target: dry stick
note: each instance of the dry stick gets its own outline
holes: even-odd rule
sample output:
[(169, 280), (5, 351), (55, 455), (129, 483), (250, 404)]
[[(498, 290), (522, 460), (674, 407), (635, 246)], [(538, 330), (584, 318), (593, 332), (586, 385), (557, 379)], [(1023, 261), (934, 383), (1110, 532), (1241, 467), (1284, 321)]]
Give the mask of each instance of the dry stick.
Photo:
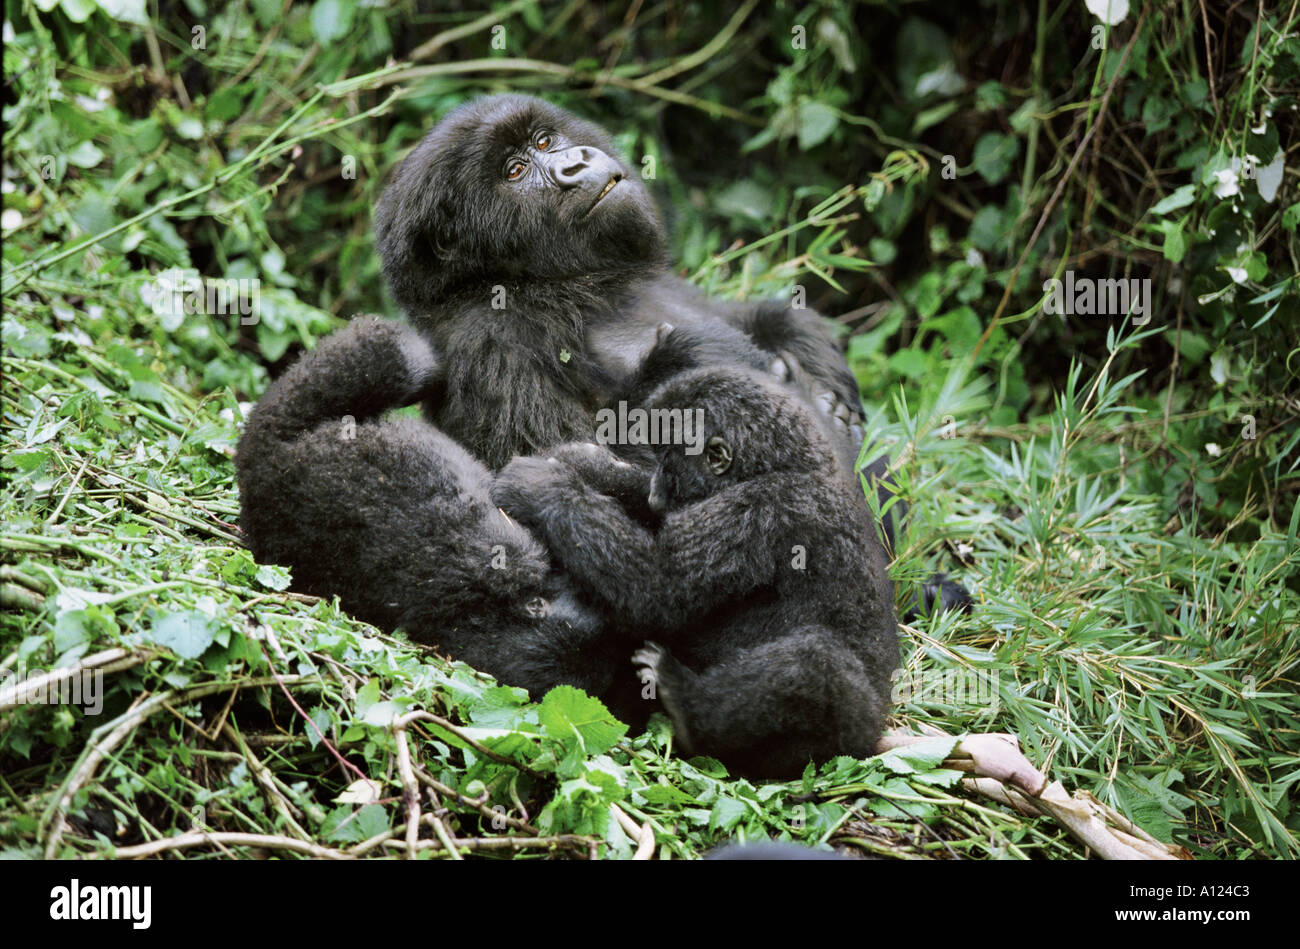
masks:
[(292, 851), (320, 859), (352, 859), (349, 853), (284, 836), (234, 832), (192, 832), (145, 844), (116, 848), (113, 855), (118, 859), (134, 859), (152, 856), (172, 850), (182, 850), (205, 845), (225, 845), (257, 847), (267, 849)]
[[(1038, 796), (1047, 785), (1047, 778), (1034, 767), (1020, 751), (1016, 737), (1007, 734), (994, 733), (964, 735), (942, 765), (956, 770), (971, 770), (980, 775), (1002, 782), (1010, 782), (1032, 796)], [(882, 737), (877, 745), (877, 752), (908, 746), (934, 739), (930, 736), (921, 736), (889, 734)]]
[[(0, 564), (0, 581), (5, 581), (17, 584), (30, 591), (41, 595), (42, 599), (48, 593), (49, 587), (48, 581), (32, 576), (9, 564)], [(6, 660), (0, 667), (3, 668), (10, 664), (10, 660)], [(11, 660), (16, 660), (17, 652), (11, 655)]]
[[(610, 75), (622, 54), (633, 26), (643, 4), (643, 0), (632, 0), (624, 16), (622, 29), (614, 42), (603, 67), (602, 76)], [(603, 83), (603, 77), (593, 85), (591, 92), (592, 97), (598, 95), (601, 91)]]
[(1104, 94), (1095, 120), (1077, 148), (1044, 209), (1012, 272), (990, 323), (978, 341), (969, 358), (969, 363), (973, 365), (976, 358), (998, 324), (1007, 306), (1021, 269), (1052, 211), (1061, 197), (1066, 184), (1070, 181), (1079, 162), (1106, 115), (1110, 98), (1123, 73), (1123, 69), (1141, 31), (1147, 11), (1144, 7), (1134, 28), (1133, 34), (1125, 49), (1115, 73)]
[(615, 804), (610, 804), (610, 811), (625, 832), (632, 840), (639, 842), (632, 860), (650, 860), (653, 854), (656, 842), (651, 824), (648, 819), (640, 828), (630, 816)]
[(0, 712), (8, 711), (20, 705), (30, 703), (33, 697), (41, 694), (48, 689), (57, 689), (61, 683), (89, 671), (96, 671), (102, 674), (114, 672), (141, 664), (158, 654), (152, 650), (131, 651), (123, 648), (113, 648), (85, 657), (72, 666), (58, 669), (25, 679), (0, 690)]
[(442, 717), (426, 711), (415, 711), (404, 717), (411, 721), (428, 721), (434, 723), (468, 744), (477, 752), (499, 763), (508, 765), (539, 779), (545, 779), (544, 775), (525, 765), (486, 747), (463, 732), (460, 727)]
[(341, 755), (335, 747), (321, 731), (314, 721), (296, 701), (285, 684), (286, 680), (282, 680), (281, 676), (275, 671), (274, 666), (263, 650), (272, 678), (278, 684), (293, 708), (310, 726), (316, 733), (320, 741), (340, 764), (346, 774), (349, 769), (362, 780), (371, 780), (367, 775)]
[[(1072, 798), (1058, 781), (1047, 785), (1046, 778), (1024, 759), (1014, 736), (1003, 734), (965, 735), (953, 751), (969, 754), (969, 761), (945, 759), (942, 766), (965, 771), (973, 770), (979, 777), (963, 779), (963, 786), (1012, 808), (1027, 816), (1051, 816), (1076, 839), (1105, 859), (1179, 859), (1189, 856), (1183, 848), (1163, 844), (1085, 791), (1077, 791)], [(877, 752), (914, 744), (931, 738), (948, 737), (935, 728), (931, 735), (913, 736), (893, 733), (883, 736), (877, 746)]]
[(1198, 0), (1204, 28), (1204, 39), (1207, 69), (1209, 74), (1209, 89), (1214, 113), (1216, 118), (1220, 113), (1216, 90), (1216, 82), (1210, 42), (1211, 30), (1204, 0)]
[[(260, 677), (239, 682), (213, 682), (183, 690), (170, 690), (138, 702), (117, 718), (95, 729), (88, 744), (43, 814), (39, 836), (46, 838), (45, 859), (53, 859), (66, 826), (67, 814), (77, 790), (92, 777), (99, 763), (148, 717), (169, 703), (190, 701), (230, 689), (254, 688), (280, 680), (269, 677)], [(306, 677), (294, 676), (287, 680), (293, 684), (301, 684), (307, 681)]]
[[(453, 860), (460, 860), (464, 859), (453, 841), (447, 828), (438, 814), (430, 813), (427, 818), (443, 847), (451, 856)], [(431, 803), (438, 807), (435, 791), (429, 790)]]
[(660, 71), (641, 77), (637, 81), (653, 86), (657, 86), (667, 79), (690, 70), (712, 58), (731, 38), (744, 22), (757, 4), (757, 0), (749, 0), (738, 10), (718, 34), (703, 47)]
[(1183, 847), (1161, 842), (1085, 791), (1076, 791), (1073, 796), (1067, 794), (1060, 782), (1052, 782), (1037, 799), (1029, 799), (1016, 788), (1008, 788), (990, 779), (964, 779), (963, 784), (969, 788), (1012, 807), (1027, 815), (1047, 815), (1052, 817), (1076, 839), (1104, 859), (1178, 860), (1191, 858)]
[(46, 527), (53, 526), (57, 521), (67, 502), (76, 488), (90, 461), (90, 457), (88, 455), (82, 462), (67, 490), (64, 494), (56, 508), (46, 521)]
[[(550, 849), (560, 846), (585, 849), (589, 856), (594, 856), (595, 840), (584, 836), (567, 834), (548, 837), (517, 837), (513, 836), (488, 838), (453, 838), (453, 843), (458, 850), (479, 851), (521, 850), (534, 849)], [(444, 846), (441, 841), (425, 839), (418, 841), (416, 850), (441, 850)], [(390, 849), (405, 849), (405, 842), (390, 838), (383, 842), (383, 846)]]
[(641, 829), (640, 843), (632, 859), (639, 861), (647, 861), (653, 858), (656, 842), (651, 823), (647, 820)]
[(0, 607), (8, 609), (36, 612), (42, 609), (45, 604), (45, 597), (25, 587), (11, 583), (2, 583), (0, 587)]
[(386, 842), (395, 838), (390, 829), (386, 830), (350, 848), (346, 852), (349, 856), (359, 857), (382, 845)]
[[(570, 67), (542, 60), (519, 58), (482, 59), (401, 68), (393, 72), (366, 78), (362, 88), (379, 88), (408, 80), (438, 75), (456, 75), (479, 72), (512, 72), (554, 76), (569, 82), (594, 82), (594, 78), (588, 74)], [(733, 119), (755, 127), (761, 127), (765, 124), (762, 120), (733, 108), (673, 90), (646, 84), (640, 80), (613, 75), (602, 78), (606, 84), (651, 96), (699, 110), (714, 116)]]
[(253, 56), (235, 76), (221, 84), (220, 91), (224, 91), (242, 82), (261, 62), (265, 57), (269, 48), (278, 35), (292, 4), (292, 0), (284, 0), (278, 17)]

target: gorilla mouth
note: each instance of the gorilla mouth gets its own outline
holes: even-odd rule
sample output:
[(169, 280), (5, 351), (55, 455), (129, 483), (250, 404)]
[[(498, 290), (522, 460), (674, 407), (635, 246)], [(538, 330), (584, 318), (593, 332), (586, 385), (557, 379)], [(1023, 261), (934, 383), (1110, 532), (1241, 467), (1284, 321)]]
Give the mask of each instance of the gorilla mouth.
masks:
[(623, 177), (621, 173), (616, 173), (610, 177), (608, 181), (597, 195), (592, 204), (586, 213), (588, 216), (592, 213), (599, 202), (612, 191), (617, 184), (621, 181)]

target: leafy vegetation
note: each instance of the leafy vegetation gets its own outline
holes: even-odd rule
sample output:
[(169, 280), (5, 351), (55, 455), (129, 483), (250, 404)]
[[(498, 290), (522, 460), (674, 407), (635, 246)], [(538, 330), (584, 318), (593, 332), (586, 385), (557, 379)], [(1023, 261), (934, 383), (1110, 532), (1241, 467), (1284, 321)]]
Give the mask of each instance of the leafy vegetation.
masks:
[[(1082, 2), (848, 3), (597, 5), (516, 0), (484, 7), (355, 2), (180, 4), (41, 0), (5, 3), (2, 497), (0, 507), (0, 723), (0, 844), (12, 855), (116, 853), (629, 857), (648, 823), (660, 856), (694, 857), (723, 839), (775, 836), (910, 857), (1080, 857), (1084, 852), (1056, 825), (974, 798), (943, 763), (950, 739), (865, 761), (837, 759), (786, 785), (734, 780), (716, 761), (677, 758), (666, 722), (632, 736), (591, 698), (564, 688), (536, 701), (289, 589), (286, 571), (254, 562), (240, 544), (231, 454), (246, 407), (294, 354), (357, 312), (396, 312), (384, 296), (368, 225), (383, 174), (445, 108), (484, 91), (532, 90), (619, 130), (619, 147), (650, 177), (674, 227), (674, 260), (709, 293), (741, 297), (795, 294), (836, 319), (868, 408), (912, 508), (912, 530), (891, 571), (901, 587), (941, 566), (978, 591), (978, 611), (906, 627), (897, 722), (1017, 734), (1032, 762), (1069, 787), (1089, 790), (1153, 834), (1207, 857), (1297, 856), (1300, 467), (1300, 201), (1295, 170), (1300, 23), (1295, 7), (1148, 2), (1108, 29)], [(1053, 312), (1051, 281), (1149, 280), (1117, 313)], [(8, 688), (52, 669), (54, 686), (87, 685), (79, 703), (2, 702)], [(216, 312), (213, 292), (256, 280), (256, 312)], [(407, 838), (409, 793), (420, 795), (420, 834)]]

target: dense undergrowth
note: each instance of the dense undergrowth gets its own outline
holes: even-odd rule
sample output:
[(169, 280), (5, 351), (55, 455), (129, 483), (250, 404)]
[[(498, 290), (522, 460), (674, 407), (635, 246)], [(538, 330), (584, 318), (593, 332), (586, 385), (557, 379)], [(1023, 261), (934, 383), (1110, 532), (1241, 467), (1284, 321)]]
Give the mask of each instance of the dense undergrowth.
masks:
[[(717, 762), (676, 757), (666, 722), (633, 736), (588, 697), (563, 689), (537, 701), (291, 591), (285, 570), (254, 563), (239, 541), (231, 455), (246, 408), (290, 356), (358, 311), (395, 312), (383, 295), (367, 227), (382, 173), (445, 107), (484, 90), (534, 90), (616, 128), (635, 165), (649, 157), (683, 271), (714, 294), (751, 297), (803, 292), (842, 329), (877, 439), (888, 444), (912, 512), (907, 543), (891, 569), (901, 589), (940, 566), (977, 591), (977, 612), (905, 628), (896, 724), (1015, 733), (1032, 762), (1070, 788), (1088, 789), (1158, 837), (1212, 858), (1296, 856), (1300, 629), (1297, 475), (1300, 439), (1296, 131), (1300, 44), (1293, 7), (1204, 12), (1198, 3), (1148, 3), (1100, 38), (1084, 4), (839, 4), (711, 11), (661, 4), (633, 25), (584, 4), (503, 3), (490, 15), (322, 0), (312, 4), (175, 5), (148, 21), (130, 4), (5, 4), (4, 343), (0, 598), (0, 844), (9, 855), (164, 854), (631, 856), (647, 823), (660, 856), (696, 856), (721, 839), (775, 836), (901, 856), (1074, 858), (1085, 852), (1057, 826), (973, 797), (941, 763), (948, 744), (828, 764), (787, 785), (733, 780)], [(1148, 279), (1147, 313), (1053, 316), (1042, 308), (1045, 280)], [(156, 307), (158, 288), (196, 273), (208, 281), (260, 280), (255, 315)], [(57, 669), (78, 670), (81, 704), (4, 704), (5, 689)], [(421, 793), (420, 833), (408, 840), (403, 791)]]

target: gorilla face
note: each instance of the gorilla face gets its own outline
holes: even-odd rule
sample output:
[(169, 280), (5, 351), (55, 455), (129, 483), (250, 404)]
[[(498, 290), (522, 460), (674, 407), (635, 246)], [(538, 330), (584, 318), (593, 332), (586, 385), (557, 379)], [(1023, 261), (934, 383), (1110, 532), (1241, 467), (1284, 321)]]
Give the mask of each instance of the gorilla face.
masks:
[(830, 473), (836, 464), (830, 444), (806, 404), (761, 374), (735, 368), (694, 370), (664, 384), (648, 398), (648, 408), (702, 409), (704, 426), (702, 451), (686, 445), (659, 445), (647, 501), (650, 511), (661, 514), (711, 497), (733, 485), (775, 472)]
[(663, 262), (665, 238), (656, 207), (639, 178), (617, 157), (605, 132), (543, 101), (524, 96), (504, 95), (475, 101), (457, 109), (435, 126), (397, 169), (376, 210), (376, 233), (386, 275), (399, 301), (408, 309), (423, 310), (442, 302), (448, 294), (515, 280), (570, 279), (643, 269)]

